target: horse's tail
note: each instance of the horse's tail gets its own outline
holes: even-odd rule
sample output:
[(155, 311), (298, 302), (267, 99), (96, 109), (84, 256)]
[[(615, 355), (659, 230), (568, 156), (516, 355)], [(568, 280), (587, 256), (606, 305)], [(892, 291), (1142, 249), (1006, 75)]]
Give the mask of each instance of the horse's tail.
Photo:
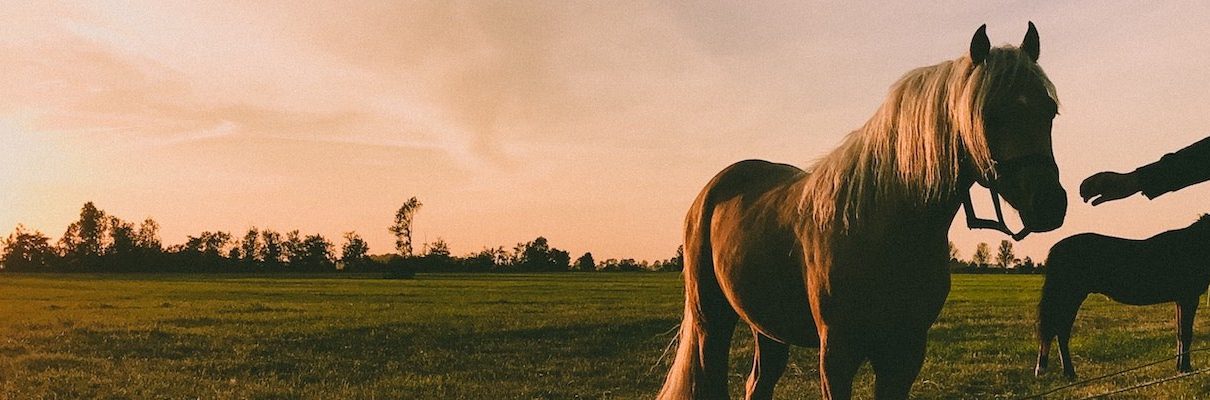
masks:
[(1064, 277), (1068, 271), (1064, 271), (1067, 267), (1065, 257), (1061, 254), (1056, 254), (1055, 248), (1052, 248), (1047, 258), (1043, 285), (1037, 309), (1037, 315), (1036, 332), (1038, 340), (1046, 347), (1057, 336), (1061, 318), (1061, 308), (1063, 303), (1065, 282)]
[[(679, 330), (676, 354), (663, 386), (658, 395), (658, 400), (672, 400), (725, 397), (726, 382), (708, 382), (708, 371), (727, 367), (725, 357), (722, 365), (707, 365), (707, 353), (719, 349), (707, 345), (706, 337), (710, 335), (726, 335), (729, 343), (730, 330), (734, 329), (735, 313), (723, 294), (715, 275), (710, 234), (710, 224), (714, 206), (710, 200), (712, 189), (720, 178), (716, 177), (699, 195), (686, 218), (684, 258), (685, 304), (683, 317)], [(714, 393), (720, 386), (724, 393)]]

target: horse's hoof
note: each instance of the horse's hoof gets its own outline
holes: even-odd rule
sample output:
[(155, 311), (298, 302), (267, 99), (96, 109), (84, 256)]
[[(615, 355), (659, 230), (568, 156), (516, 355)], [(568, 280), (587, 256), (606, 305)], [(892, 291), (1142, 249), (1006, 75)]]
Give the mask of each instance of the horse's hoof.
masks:
[(1036, 367), (1034, 371), (1035, 378), (1036, 377), (1040, 377), (1045, 374), (1045, 369), (1041, 367)]
[(1074, 381), (1077, 379), (1077, 375), (1073, 372), (1065, 372), (1064, 375), (1066, 379), (1070, 381)]

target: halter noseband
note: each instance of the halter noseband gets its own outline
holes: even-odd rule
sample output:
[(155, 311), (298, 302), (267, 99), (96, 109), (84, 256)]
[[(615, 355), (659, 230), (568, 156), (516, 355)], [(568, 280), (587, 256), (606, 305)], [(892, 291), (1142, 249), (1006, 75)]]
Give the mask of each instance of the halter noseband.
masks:
[(1014, 233), (1007, 225), (1004, 219), (999, 195), (997, 190), (989, 187), (988, 189), (990, 193), (997, 220), (982, 219), (976, 216), (968, 190), (964, 195), (962, 205), (965, 211), (967, 226), (971, 229), (993, 229), (1004, 233), (1010, 236), (1015, 241), (1019, 241), (1026, 237), (1030, 232), (1024, 227), (1018, 232)]

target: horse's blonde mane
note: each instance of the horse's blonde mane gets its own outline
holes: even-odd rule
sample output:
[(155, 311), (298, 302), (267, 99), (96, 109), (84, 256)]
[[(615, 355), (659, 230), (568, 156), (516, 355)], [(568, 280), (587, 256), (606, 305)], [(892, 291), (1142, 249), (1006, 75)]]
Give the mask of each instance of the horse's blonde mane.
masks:
[(807, 178), (799, 207), (811, 224), (824, 233), (845, 229), (871, 205), (887, 199), (906, 199), (919, 204), (926, 204), (950, 194), (955, 188), (964, 162), (970, 164), (977, 174), (987, 177), (995, 176), (994, 165), (984, 132), (983, 111), (990, 98), (989, 93), (1000, 87), (1009, 87), (1018, 79), (1024, 77), (1040, 80), (1053, 99), (1056, 95), (1053, 85), (1033, 60), (1014, 46), (993, 48), (984, 63), (974, 66), (968, 56), (913, 70), (904, 75), (891, 89), (883, 104), (863, 126), (848, 135), (841, 146), (815, 164)]

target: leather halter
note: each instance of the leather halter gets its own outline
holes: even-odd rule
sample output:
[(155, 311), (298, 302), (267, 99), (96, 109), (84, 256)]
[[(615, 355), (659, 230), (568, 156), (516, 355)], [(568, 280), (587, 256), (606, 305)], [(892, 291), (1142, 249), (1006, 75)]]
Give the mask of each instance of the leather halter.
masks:
[[(990, 193), (996, 216), (996, 221), (976, 217), (970, 197), (969, 190), (963, 195), (963, 206), (965, 210), (968, 229), (990, 229), (1002, 232), (1012, 237), (1014, 241), (1020, 241), (1030, 234), (1026, 227), (1015, 233), (1005, 223), (999, 194), (995, 187), (996, 178), (988, 179), (984, 176), (983, 179), (975, 179), (978, 184), (987, 188)], [(993, 169), (998, 173), (1013, 174), (1030, 165), (1046, 165), (1055, 166), (1054, 156), (1044, 153), (1035, 153), (999, 162), (993, 161)]]
[(996, 220), (983, 219), (976, 216), (970, 196), (969, 190), (964, 195), (962, 205), (965, 211), (967, 226), (971, 229), (990, 229), (1002, 232), (1010, 236), (1015, 241), (1019, 241), (1025, 238), (1030, 232), (1024, 227), (1018, 232), (1014, 233), (1007, 225), (1004, 219), (1002, 209), (1000, 198), (998, 191), (989, 187), (988, 189), (990, 193), (996, 216)]

